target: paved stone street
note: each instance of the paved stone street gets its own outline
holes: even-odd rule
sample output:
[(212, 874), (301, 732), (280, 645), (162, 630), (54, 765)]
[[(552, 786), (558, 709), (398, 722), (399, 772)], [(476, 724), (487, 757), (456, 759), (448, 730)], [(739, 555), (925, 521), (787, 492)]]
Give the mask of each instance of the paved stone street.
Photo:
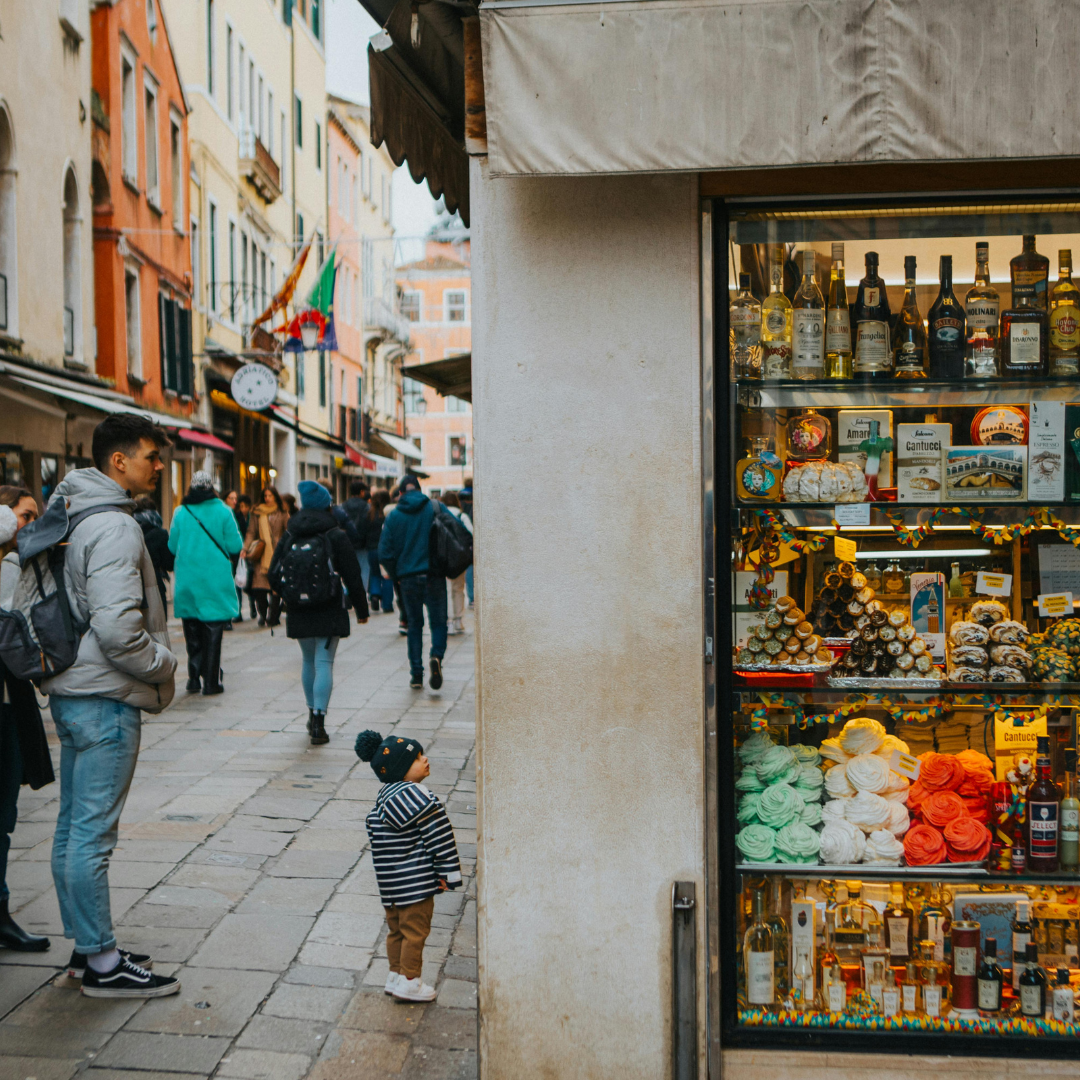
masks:
[[(113, 910), (120, 945), (154, 955), (155, 971), (182, 977), (181, 994), (151, 1002), (87, 1000), (63, 971), (72, 945), (64, 940), (48, 862), (60, 785), (22, 794), (8, 877), (16, 919), (31, 931), (53, 935), (48, 954), (0, 953), (0, 1080), (64, 1080), (84, 1071), (88, 1080), (185, 1080), (214, 1077), (254, 1080), (472, 1079), (476, 1077), (475, 818), (473, 643), (471, 612), (465, 637), (450, 637), (442, 692), (412, 692), (396, 616), (376, 615), (340, 644), (325, 748), (308, 746), (298, 644), (246, 621), (225, 637), (225, 695), (207, 698), (182, 692), (164, 714), (144, 717), (142, 749), (110, 871)], [(358, 730), (415, 734), (433, 762), (429, 786), (447, 802), (463, 863), (467, 888), (436, 897), (434, 925), (425, 953), (424, 979), (440, 990), (436, 1005), (397, 1006), (381, 993), (387, 970), (384, 923), (363, 823), (380, 785), (351, 749)], [(183, 651), (178, 623), (171, 630), (174, 648)]]

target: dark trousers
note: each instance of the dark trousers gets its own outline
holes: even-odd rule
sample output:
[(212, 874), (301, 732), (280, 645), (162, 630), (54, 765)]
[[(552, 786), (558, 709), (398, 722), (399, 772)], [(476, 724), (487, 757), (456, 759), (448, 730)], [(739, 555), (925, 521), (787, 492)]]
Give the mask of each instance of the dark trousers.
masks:
[(447, 593), (445, 576), (421, 574), (400, 579), (401, 598), (408, 622), (407, 644), (411, 672), (412, 676), (422, 676), (424, 671), (422, 645), (425, 607), (427, 611), (431, 634), (430, 656), (441, 659), (445, 654), (447, 639)]
[(370, 568), (369, 577), (369, 592), (373, 610), (379, 610), (380, 606), (384, 612), (393, 612), (394, 586), (390, 579), (383, 574), (379, 562), (377, 552), (370, 549), (367, 553)]
[(279, 625), (280, 621), (281, 598), (271, 590), (263, 589), (252, 589), (251, 593), (258, 615), (259, 620), (272, 627)]
[(222, 637), (227, 621), (206, 622), (193, 619), (183, 619), (182, 623), (187, 653), (188, 680), (186, 689), (195, 693), (201, 688), (205, 694), (217, 692), (221, 685), (221, 659)]
[(8, 900), (9, 892), (6, 883), (6, 873), (11, 834), (17, 824), (17, 806), (23, 770), (22, 759), (14, 717), (10, 705), (0, 704), (0, 902)]

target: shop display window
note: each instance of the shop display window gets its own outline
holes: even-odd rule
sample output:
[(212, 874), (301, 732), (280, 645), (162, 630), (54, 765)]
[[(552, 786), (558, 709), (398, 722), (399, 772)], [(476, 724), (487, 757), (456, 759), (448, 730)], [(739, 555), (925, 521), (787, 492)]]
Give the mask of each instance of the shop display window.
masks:
[(727, 1045), (848, 1048), (1069, 1056), (1080, 1053), (1080, 800), (1077, 793), (1077, 710), (1080, 706), (1080, 292), (1072, 281), (1072, 251), (1080, 252), (1080, 203), (989, 199), (714, 204), (717, 363), (729, 366), (718, 390), (717, 498), (730, 520), (731, 600), (719, 614), (721, 962), (723, 1037)]

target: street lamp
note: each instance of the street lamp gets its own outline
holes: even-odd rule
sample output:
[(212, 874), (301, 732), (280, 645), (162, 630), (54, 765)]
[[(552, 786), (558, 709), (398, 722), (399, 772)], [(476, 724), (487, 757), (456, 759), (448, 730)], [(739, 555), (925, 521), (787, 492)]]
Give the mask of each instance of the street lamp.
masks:
[(253, 465), (248, 465), (248, 471), (250, 475), (254, 475), (258, 472), (257, 466)]
[(318, 341), (319, 331), (319, 324), (313, 320), (306, 320), (300, 322), (300, 328), (301, 340), (304, 351), (311, 351), (315, 349)]
[(276, 479), (277, 475), (277, 471), (275, 468), (271, 468), (267, 471), (271, 480)]

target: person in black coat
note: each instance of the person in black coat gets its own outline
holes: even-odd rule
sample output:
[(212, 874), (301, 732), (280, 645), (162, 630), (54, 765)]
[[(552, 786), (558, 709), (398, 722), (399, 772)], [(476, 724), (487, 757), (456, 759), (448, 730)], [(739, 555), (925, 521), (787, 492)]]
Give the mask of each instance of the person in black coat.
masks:
[[(312, 745), (321, 745), (330, 741), (325, 729), (325, 716), (333, 686), (333, 665), (339, 639), (350, 634), (348, 604), (354, 608), (358, 624), (368, 620), (368, 604), (358, 561), (353, 546), (333, 514), (330, 492), (314, 481), (301, 481), (298, 487), (302, 508), (289, 519), (285, 534), (279, 542), (272, 558), (268, 577), (275, 590), (281, 592), (286, 611), (286, 633), (288, 638), (298, 640), (303, 654), (302, 682), (309, 711), (308, 730)], [(329, 548), (331, 566), (347, 591), (321, 603), (289, 603), (286, 561), (301, 558), (293, 549), (314, 538), (324, 538)]]
[(169, 574), (174, 568), (174, 557), (168, 546), (169, 536), (168, 531), (164, 529), (162, 518), (152, 498), (142, 495), (136, 502), (135, 519), (142, 529), (145, 543), (153, 564), (163, 607), (168, 612), (166, 583), (169, 579)]

